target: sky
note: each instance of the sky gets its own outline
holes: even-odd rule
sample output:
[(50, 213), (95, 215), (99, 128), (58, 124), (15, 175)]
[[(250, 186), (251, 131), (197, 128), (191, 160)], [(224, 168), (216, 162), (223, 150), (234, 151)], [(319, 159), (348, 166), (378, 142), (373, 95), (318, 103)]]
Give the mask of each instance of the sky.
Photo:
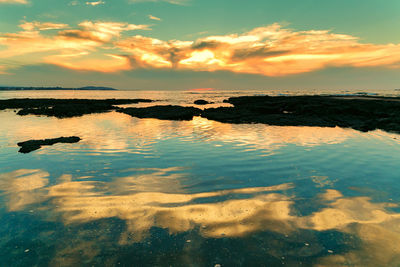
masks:
[(289, 90), (294, 89), (375, 90), (400, 88), (400, 0), (394, 0), (317, 0), (99, 0), (0, 0), (0, 86), (60, 86), (64, 87), (103, 86), (132, 90), (184, 90), (200, 88), (212, 88), (224, 90), (259, 90), (268, 89)]

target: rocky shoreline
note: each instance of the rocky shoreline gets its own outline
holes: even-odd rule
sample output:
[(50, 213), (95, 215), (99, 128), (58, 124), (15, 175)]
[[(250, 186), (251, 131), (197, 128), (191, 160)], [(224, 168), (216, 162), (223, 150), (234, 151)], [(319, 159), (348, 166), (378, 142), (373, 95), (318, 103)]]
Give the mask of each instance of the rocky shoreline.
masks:
[(77, 99), (20, 99), (0, 100), (0, 110), (7, 109), (20, 109), (16, 114), (21, 115), (31, 114), (36, 115), (54, 116), (58, 118), (65, 118), (114, 110), (137, 118), (152, 118), (168, 120), (190, 120), (195, 116), (200, 116), (212, 120), (229, 123), (259, 123), (282, 126), (310, 126), (351, 128), (361, 131), (369, 131), (377, 129), (393, 132), (400, 133), (400, 97), (354, 96), (320, 96), (254, 96), (232, 97), (223, 102), (232, 104), (232, 107), (207, 108), (203, 110), (193, 107), (174, 106), (170, 105), (164, 106), (159, 105), (141, 108), (121, 108), (117, 105), (154, 101), (147, 99), (111, 99), (99, 100)]
[(118, 109), (115, 105), (132, 104), (136, 104), (142, 102), (153, 102), (152, 100), (146, 99), (106, 99), (102, 100), (82, 99), (9, 99), (7, 100), (0, 100), (0, 110), (9, 109), (20, 109), (17, 113), (19, 115), (38, 115), (53, 116), (59, 118), (64, 118), (80, 116), (93, 113), (100, 113)]
[(352, 128), (363, 132), (379, 129), (387, 131), (400, 133), (400, 98), (392, 97), (340, 96), (251, 96), (247, 97), (238, 97), (230, 98), (224, 102), (232, 104), (234, 107), (225, 107), (205, 109), (201, 117), (221, 122), (238, 123), (262, 123), (271, 125), (286, 126), (311, 126)]

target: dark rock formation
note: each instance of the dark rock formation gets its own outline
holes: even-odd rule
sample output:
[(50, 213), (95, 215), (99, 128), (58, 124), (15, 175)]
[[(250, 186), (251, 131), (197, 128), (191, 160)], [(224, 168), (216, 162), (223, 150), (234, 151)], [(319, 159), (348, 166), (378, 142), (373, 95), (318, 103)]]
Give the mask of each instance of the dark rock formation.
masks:
[(80, 116), (87, 114), (105, 112), (117, 109), (115, 105), (130, 104), (135, 104), (141, 102), (152, 102), (152, 100), (146, 99), (109, 99), (101, 100), (79, 99), (9, 99), (7, 100), (0, 100), (0, 110), (9, 109), (20, 109), (17, 114), (20, 115), (29, 115), (27, 114), (39, 115), (54, 116), (58, 118), (62, 118)]
[(362, 131), (368, 131), (378, 129), (400, 133), (400, 98), (390, 97), (348, 96), (278, 96), (274, 97), (268, 96), (247, 96), (230, 98), (225, 102), (233, 104), (235, 107), (225, 107), (205, 109), (201, 116), (210, 119), (222, 122), (237, 123), (263, 123), (272, 125), (291, 126), (312, 126), (333, 127), (337, 126), (347, 128), (351, 128)]
[(213, 104), (213, 102), (205, 101), (207, 100), (199, 99), (201, 100), (196, 100), (195, 99), (194, 104), (199, 105)]
[(197, 116), (201, 114), (202, 111), (200, 109), (192, 107), (185, 107), (179, 106), (168, 105), (164, 106), (154, 106), (143, 108), (122, 108), (117, 111), (130, 115), (134, 117), (143, 118), (155, 118), (165, 120), (189, 120), (193, 119), (193, 116)]
[(362, 131), (367, 131), (378, 129), (400, 133), (400, 97), (383, 97), (362, 95), (354, 96), (258, 96), (234, 97), (224, 101), (233, 105), (233, 107), (210, 108), (203, 111), (193, 107), (171, 106), (154, 106), (143, 108), (119, 108), (118, 105), (153, 101), (146, 99), (114, 99), (98, 100), (76, 99), (18, 99), (0, 100), (0, 110), (7, 109), (20, 109), (17, 114), (22, 115), (31, 114), (53, 116), (60, 118), (79, 116), (86, 114), (104, 112), (114, 110), (140, 118), (154, 118), (168, 120), (189, 120), (198, 115), (215, 121), (234, 123), (263, 123), (272, 125), (291, 126), (312, 126), (333, 127), (337, 126), (347, 128), (351, 128)]
[(48, 145), (52, 145), (58, 143), (76, 143), (80, 141), (81, 140), (80, 138), (75, 136), (70, 136), (72, 137), (62, 137), (50, 139), (36, 140), (31, 140), (18, 143), (17, 145), (21, 147), (19, 151), (21, 153), (28, 153), (41, 148), (41, 146)]

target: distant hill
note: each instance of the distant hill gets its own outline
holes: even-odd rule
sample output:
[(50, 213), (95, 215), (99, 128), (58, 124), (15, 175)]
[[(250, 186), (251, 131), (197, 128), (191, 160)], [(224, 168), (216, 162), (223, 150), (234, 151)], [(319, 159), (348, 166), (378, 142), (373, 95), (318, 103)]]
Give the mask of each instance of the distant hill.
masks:
[(23, 90), (104, 90), (108, 91), (113, 90), (118, 90), (113, 88), (108, 87), (88, 86), (76, 88), (72, 88), (56, 87), (27, 87), (9, 86), (0, 86), (0, 91), (4, 91)]

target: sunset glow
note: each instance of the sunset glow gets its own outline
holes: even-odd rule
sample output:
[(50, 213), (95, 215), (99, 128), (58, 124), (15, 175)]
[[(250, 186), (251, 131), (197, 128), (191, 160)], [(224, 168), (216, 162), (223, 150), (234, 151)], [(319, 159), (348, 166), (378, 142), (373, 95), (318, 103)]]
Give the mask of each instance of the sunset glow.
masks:
[[(72, 69), (105, 72), (114, 72), (141, 67), (155, 68), (189, 69), (195, 71), (211, 71), (224, 70), (241, 73), (250, 73), (268, 76), (282, 76), (309, 72), (332, 66), (368, 67), (379, 66), (389, 68), (397, 68), (400, 61), (400, 44), (377, 45), (360, 42), (357, 37), (333, 33), (329, 31), (296, 31), (284, 28), (278, 24), (253, 29), (252, 31), (238, 35), (212, 36), (199, 39), (194, 42), (180, 41), (163, 41), (138, 35), (126, 38), (120, 36), (122, 32), (148, 29), (147, 25), (137, 25), (125, 23), (84, 21), (78, 25), (78, 29), (69, 29), (56, 32), (49, 36), (45, 36), (43, 31), (53, 29), (72, 28), (67, 25), (48, 22), (38, 22), (25, 22), (19, 26), (24, 31), (4, 34), (0, 39), (0, 43), (6, 47), (0, 53), (1, 58), (13, 59), (23, 55), (31, 55), (37, 59), (33, 62), (24, 62), (25, 64), (40, 63), (48, 63)], [(81, 51), (73, 56), (79, 59), (79, 64), (71, 64), (64, 55), (67, 49), (73, 52)], [(111, 49), (115, 53), (112, 57), (124, 63), (105, 61), (99, 58), (109, 55)], [(52, 53), (52, 59), (57, 58), (59, 60), (48, 60), (47, 51)], [(86, 54), (92, 54), (91, 59), (85, 59)], [(134, 59), (134, 64), (130, 65), (128, 58)]]
[[(208, 6), (192, 1), (130, 1), (114, 3), (103, 1), (69, 1), (56, 7), (76, 12), (77, 16), (52, 16), (50, 10), (55, 13), (55, 7), (44, 6), (37, 1), (15, 0), (1, 0), (0, 16), (6, 18), (0, 30), (0, 73), (7, 83), (16, 83), (10, 74), (26, 73), (26, 68), (33, 66), (44, 67), (58, 66), (60, 75), (68, 69), (71, 77), (85, 70), (92, 78), (106, 72), (129, 77), (131, 72), (171, 72), (181, 76), (196, 77), (197, 73), (207, 73), (228, 82), (221, 73), (230, 73), (234, 75), (257, 75), (260, 80), (273, 81), (285, 77), (295, 80), (305, 77), (311, 81), (314, 74), (320, 71), (328, 72), (331, 77), (335, 69), (349, 68), (360, 73), (373, 71), (378, 75), (391, 75), (400, 68), (400, 40), (394, 26), (393, 31), (387, 30), (386, 38), (363, 34), (361, 30), (348, 30), (331, 25), (321, 25), (317, 24), (301, 26), (295, 23), (297, 16), (293, 17), (293, 21), (272, 20), (267, 18), (255, 20), (243, 26), (228, 27), (224, 24), (214, 24), (214, 28), (209, 25), (217, 18), (209, 18), (204, 27), (198, 25), (192, 29), (184, 25), (193, 23), (185, 17), (178, 26), (172, 14), (159, 10), (158, 5), (180, 10), (179, 16), (185, 16), (185, 11)], [(129, 16), (123, 10), (140, 10), (147, 7), (154, 12)], [(121, 12), (121, 16), (107, 16), (102, 13), (107, 8), (118, 8)], [(8, 9), (15, 13), (14, 17), (5, 16)], [(79, 12), (87, 12), (91, 16), (81, 16)], [(40, 16), (39, 9), (48, 11)], [(158, 78), (148, 80), (153, 84)], [(397, 3), (391, 9), (399, 7)], [(125, 84), (122, 79), (118, 84)], [(292, 5), (301, 6), (297, 2)], [(341, 21), (337, 17), (336, 24)], [(27, 17), (24, 12), (31, 14)], [(389, 4), (384, 8), (391, 8)]]

